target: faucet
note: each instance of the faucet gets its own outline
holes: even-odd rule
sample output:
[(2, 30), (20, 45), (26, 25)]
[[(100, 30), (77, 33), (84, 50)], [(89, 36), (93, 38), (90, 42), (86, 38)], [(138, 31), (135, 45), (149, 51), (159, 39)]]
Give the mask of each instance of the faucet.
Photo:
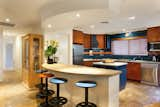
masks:
[(133, 60), (136, 60), (136, 57), (134, 57)]
[(156, 61), (156, 56), (153, 56), (152, 59), (155, 63)]

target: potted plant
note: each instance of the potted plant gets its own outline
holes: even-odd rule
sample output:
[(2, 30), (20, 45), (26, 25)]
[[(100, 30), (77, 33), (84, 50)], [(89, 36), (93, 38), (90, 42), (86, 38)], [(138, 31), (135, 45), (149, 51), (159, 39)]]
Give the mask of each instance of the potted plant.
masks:
[(55, 61), (54, 59), (56, 58), (54, 58), (57, 51), (58, 46), (58, 42), (54, 40), (50, 40), (49, 43), (47, 40), (47, 49), (45, 51), (45, 55), (47, 58), (47, 62), (48, 64), (52, 64), (56, 62)]

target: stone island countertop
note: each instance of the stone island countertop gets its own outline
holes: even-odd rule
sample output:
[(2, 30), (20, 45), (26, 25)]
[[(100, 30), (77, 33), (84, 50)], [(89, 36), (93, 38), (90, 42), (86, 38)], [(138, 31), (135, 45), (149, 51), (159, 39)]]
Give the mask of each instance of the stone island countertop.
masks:
[(61, 64), (43, 64), (42, 67), (49, 70), (53, 70), (57, 72), (60, 72), (72, 74), (88, 75), (103, 76), (110, 76), (117, 75), (121, 73), (122, 72), (117, 70), (105, 69), (99, 68), (89, 67), (77, 65)]

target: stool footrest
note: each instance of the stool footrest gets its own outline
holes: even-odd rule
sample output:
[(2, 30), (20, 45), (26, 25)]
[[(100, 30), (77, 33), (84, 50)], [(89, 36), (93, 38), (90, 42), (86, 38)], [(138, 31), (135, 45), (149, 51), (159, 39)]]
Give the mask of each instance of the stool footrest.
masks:
[(53, 106), (45, 102), (43, 103), (39, 103), (41, 104), (37, 107), (53, 107)]
[(78, 104), (77, 103), (76, 107), (97, 107), (94, 103), (88, 102), (88, 104), (84, 103), (86, 102), (82, 102)]
[(52, 90), (46, 90), (48, 91), (45, 90), (42, 92), (45, 97), (48, 96), (50, 96), (54, 94), (55, 92)]
[(67, 99), (63, 97), (54, 97), (50, 99), (49, 102), (50, 104), (54, 106), (58, 106), (63, 105), (67, 103)]
[(44, 96), (43, 92), (40, 92), (36, 94), (36, 98), (43, 99), (46, 97)]
[(40, 83), (34, 86), (37, 86), (35, 87), (41, 89), (45, 87), (45, 84), (43, 83), (44, 84)]

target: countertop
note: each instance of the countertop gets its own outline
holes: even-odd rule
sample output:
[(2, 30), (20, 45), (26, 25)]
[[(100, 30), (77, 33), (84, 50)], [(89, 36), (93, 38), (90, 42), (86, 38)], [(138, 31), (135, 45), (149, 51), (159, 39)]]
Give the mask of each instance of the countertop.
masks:
[[(116, 61), (114, 62), (123, 62), (128, 63), (129, 62), (142, 63), (155, 64), (160, 64), (160, 62), (149, 61), (145, 60), (136, 60), (122, 59), (112, 59)], [(91, 61), (95, 62), (93, 61), (97, 62), (98, 61), (102, 61), (106, 59), (85, 59), (82, 61)]]
[(112, 76), (117, 75), (121, 73), (121, 71), (108, 69), (99, 68), (89, 67), (76, 65), (60, 64), (46, 64), (46, 63), (42, 65), (43, 68), (53, 71), (57, 72), (66, 73), (73, 74), (86, 75), (101, 76)]
[(115, 67), (127, 65), (129, 63), (121, 62), (117, 62), (107, 63), (99, 62), (95, 62), (92, 64), (98, 65), (111, 66), (115, 66)]

